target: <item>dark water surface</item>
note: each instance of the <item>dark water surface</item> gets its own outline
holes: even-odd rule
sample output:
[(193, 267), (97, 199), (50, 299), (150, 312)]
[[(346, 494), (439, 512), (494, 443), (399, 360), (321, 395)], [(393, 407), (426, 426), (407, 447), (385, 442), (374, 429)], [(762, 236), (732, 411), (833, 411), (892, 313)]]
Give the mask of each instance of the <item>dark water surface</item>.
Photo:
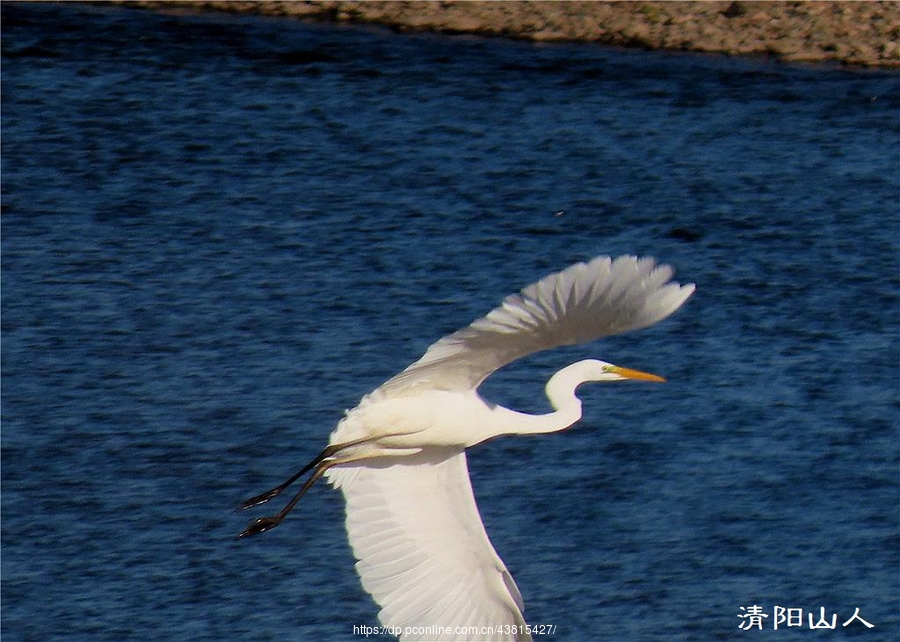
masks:
[[(401, 36), (382, 31), (233, 16), (165, 16), (107, 7), (5, 4), (2, 9), (2, 632), (6, 640), (354, 640), (354, 625), (375, 625), (377, 609), (360, 587), (345, 536), (340, 495), (322, 485), (279, 529), (248, 541), (234, 540), (248, 518), (231, 512), (236, 502), (272, 486), (321, 449), (343, 409), (419, 356), (429, 343), (487, 311), (504, 296), (549, 272), (597, 254), (645, 253), (670, 263), (698, 292), (673, 318), (649, 330), (594, 345), (538, 355), (501, 373), (485, 387), (487, 397), (527, 411), (545, 411), (541, 384), (557, 367), (590, 356), (662, 374), (670, 383), (587, 387), (584, 422), (562, 435), (497, 440), (470, 453), (473, 482), (489, 534), (523, 590), (529, 622), (557, 626), (547, 640), (899, 639), (900, 597), (898, 419), (900, 93), (897, 74), (462, 37)], [(803, 609), (804, 626), (773, 630), (774, 606)], [(751, 605), (764, 607), (766, 634), (737, 629)], [(805, 618), (823, 607), (838, 618), (835, 631), (811, 631)], [(875, 629), (848, 620), (856, 609)]]

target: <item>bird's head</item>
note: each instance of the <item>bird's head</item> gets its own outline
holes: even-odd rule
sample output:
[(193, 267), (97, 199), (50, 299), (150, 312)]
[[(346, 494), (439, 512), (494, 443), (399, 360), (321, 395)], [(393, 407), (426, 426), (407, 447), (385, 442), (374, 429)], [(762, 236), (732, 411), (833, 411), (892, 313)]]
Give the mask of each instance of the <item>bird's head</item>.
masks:
[(558, 409), (563, 407), (571, 400), (580, 405), (575, 396), (575, 391), (582, 383), (591, 382), (609, 382), (629, 379), (660, 382), (664, 383), (665, 379), (657, 375), (618, 366), (599, 360), (589, 359), (574, 363), (558, 371), (548, 382), (546, 388), (547, 395), (553, 407)]
[(661, 382), (666, 382), (664, 378), (657, 375), (637, 370), (622, 367), (599, 360), (589, 359), (573, 364), (573, 366), (579, 366), (579, 374), (583, 377), (583, 381), (594, 381), (599, 382), (616, 381), (628, 379)]
[(625, 379), (637, 379), (643, 381), (666, 381), (661, 376), (638, 370), (633, 370), (595, 359), (585, 359), (560, 370), (567, 373), (567, 379), (581, 382), (594, 381), (621, 381)]

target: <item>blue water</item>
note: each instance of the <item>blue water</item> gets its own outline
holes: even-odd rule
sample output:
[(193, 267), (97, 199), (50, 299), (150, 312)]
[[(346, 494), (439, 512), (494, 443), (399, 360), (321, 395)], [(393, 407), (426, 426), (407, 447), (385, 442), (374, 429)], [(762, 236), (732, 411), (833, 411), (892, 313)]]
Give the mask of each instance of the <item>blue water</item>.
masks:
[[(503, 297), (549, 272), (598, 254), (638, 253), (668, 262), (698, 291), (674, 317), (644, 332), (532, 357), (496, 375), (484, 395), (522, 410), (543, 412), (542, 382), (558, 367), (591, 356), (665, 375), (670, 383), (584, 387), (585, 420), (566, 434), (496, 440), (469, 453), (473, 483), (488, 531), (523, 592), (528, 622), (557, 627), (542, 640), (900, 639), (900, 488), (898, 386), (900, 359), (900, 84), (896, 73), (782, 65), (767, 61), (421, 35), (248, 17), (157, 15), (119, 8), (4, 3), (2, 7), (2, 636), (6, 640), (355, 640), (353, 625), (375, 625), (377, 609), (360, 587), (343, 529), (343, 499), (323, 484), (279, 528), (248, 540), (233, 539), (252, 516), (231, 513), (237, 503), (276, 484), (319, 451), (343, 410), (412, 361), (434, 340), (485, 313)], [(767, 633), (739, 631), (741, 607), (763, 606)], [(773, 607), (803, 608), (804, 627), (773, 629)], [(839, 618), (836, 631), (811, 631), (805, 621), (822, 607)], [(855, 610), (876, 628), (843, 623)]]

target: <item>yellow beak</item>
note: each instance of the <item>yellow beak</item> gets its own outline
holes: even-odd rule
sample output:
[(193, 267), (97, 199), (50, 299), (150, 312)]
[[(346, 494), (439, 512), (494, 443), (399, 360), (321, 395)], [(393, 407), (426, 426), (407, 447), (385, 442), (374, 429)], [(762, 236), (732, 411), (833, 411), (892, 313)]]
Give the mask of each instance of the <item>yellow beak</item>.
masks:
[(664, 382), (667, 380), (657, 375), (636, 370), (616, 366), (612, 366), (608, 370), (624, 378), (658, 382)]

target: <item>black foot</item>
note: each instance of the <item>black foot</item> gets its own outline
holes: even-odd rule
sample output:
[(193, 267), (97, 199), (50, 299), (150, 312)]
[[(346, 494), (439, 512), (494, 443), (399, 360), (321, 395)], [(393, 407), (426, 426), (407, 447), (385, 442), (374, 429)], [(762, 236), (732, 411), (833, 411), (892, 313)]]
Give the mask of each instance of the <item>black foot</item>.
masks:
[(235, 513), (267, 502), (282, 492), (283, 488), (275, 488), (262, 494), (253, 497), (245, 501), (236, 508)]
[(247, 528), (238, 535), (238, 539), (244, 538), (248, 536), (267, 531), (278, 525), (282, 521), (281, 517), (276, 516), (274, 517), (265, 517), (257, 519)]

